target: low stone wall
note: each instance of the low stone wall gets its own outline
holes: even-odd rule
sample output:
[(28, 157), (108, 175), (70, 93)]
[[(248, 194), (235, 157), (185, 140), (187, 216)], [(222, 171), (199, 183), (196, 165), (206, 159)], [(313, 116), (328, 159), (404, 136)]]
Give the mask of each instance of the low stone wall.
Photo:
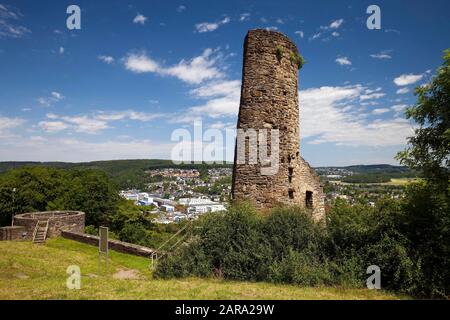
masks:
[(19, 214), (14, 216), (14, 220), (13, 222), (14, 226), (21, 226), (25, 228), (26, 235), (25, 238), (29, 240), (33, 237), (34, 230), (38, 221), (49, 221), (47, 237), (55, 237), (60, 235), (62, 230), (65, 230), (84, 233), (85, 223), (85, 213), (76, 211), (49, 211), (47, 212), (39, 212)]
[[(147, 247), (110, 239), (108, 242), (109, 249), (129, 254), (146, 257), (150, 258), (153, 252), (157, 251)], [(97, 236), (76, 232), (66, 231), (62, 231), (61, 236), (68, 239), (99, 247), (99, 237)]]
[(22, 240), (26, 239), (27, 233), (25, 227), (21, 226), (8, 226), (6, 227), (1, 227), (0, 230), (0, 241)]

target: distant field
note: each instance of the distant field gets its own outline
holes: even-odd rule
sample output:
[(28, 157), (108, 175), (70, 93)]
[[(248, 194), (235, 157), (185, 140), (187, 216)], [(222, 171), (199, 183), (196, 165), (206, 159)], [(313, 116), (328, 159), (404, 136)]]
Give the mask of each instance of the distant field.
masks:
[[(0, 299), (238, 299), (391, 299), (407, 299), (408, 297), (382, 291), (328, 287), (315, 288), (273, 284), (229, 281), (193, 278), (174, 280), (153, 280), (148, 268), (149, 260), (144, 258), (114, 252), (110, 253), (109, 274), (97, 276), (97, 248), (65, 239), (49, 239), (45, 245), (35, 245), (29, 242), (12, 242), (0, 241)], [(77, 265), (82, 269), (81, 290), (69, 290), (66, 286), (67, 275), (66, 270), (69, 265)]]
[(390, 182), (385, 183), (385, 184), (390, 185), (406, 185), (411, 183), (420, 181), (420, 178), (392, 178)]
[(330, 181), (330, 183), (333, 183), (345, 185), (359, 184), (376, 185), (397, 185), (401, 186), (402, 185), (406, 185), (411, 183), (420, 181), (420, 178), (391, 178), (389, 182), (373, 183), (362, 183), (360, 182), (356, 183), (344, 182), (339, 180), (337, 181)]

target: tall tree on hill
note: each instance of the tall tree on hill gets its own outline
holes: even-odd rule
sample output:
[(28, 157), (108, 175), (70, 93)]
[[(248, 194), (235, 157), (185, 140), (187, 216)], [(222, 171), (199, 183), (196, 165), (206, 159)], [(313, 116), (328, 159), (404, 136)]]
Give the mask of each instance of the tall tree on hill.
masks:
[(408, 240), (410, 244), (410, 256), (420, 267), (420, 281), (416, 284), (415, 292), (429, 296), (448, 297), (450, 290), (450, 168), (450, 49), (444, 51), (444, 62), (429, 84), (417, 88), (416, 93), (418, 100), (416, 104), (408, 109), (406, 113), (407, 117), (416, 121), (420, 127), (415, 130), (415, 135), (409, 138), (409, 144), (406, 150), (397, 154), (397, 159), (412, 168), (422, 171), (426, 181), (410, 185), (407, 189), (406, 196), (403, 202), (403, 216), (399, 225), (401, 232)]
[(418, 98), (417, 103), (406, 110), (406, 117), (413, 120), (418, 123), (420, 127), (415, 130), (415, 135), (408, 138), (408, 145), (407, 149), (397, 154), (397, 158), (402, 163), (412, 168), (422, 171), (427, 180), (442, 187), (448, 188), (450, 176), (450, 49), (446, 49), (444, 53), (442, 66), (438, 69), (436, 75), (429, 84), (416, 88), (415, 94)]

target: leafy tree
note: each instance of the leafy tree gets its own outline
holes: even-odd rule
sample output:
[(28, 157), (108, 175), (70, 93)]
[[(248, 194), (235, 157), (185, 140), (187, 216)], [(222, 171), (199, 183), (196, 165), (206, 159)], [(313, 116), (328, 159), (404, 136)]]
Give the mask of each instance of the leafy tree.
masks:
[(61, 206), (65, 208), (70, 208), (82, 211), (86, 213), (86, 224), (91, 225), (98, 226), (102, 224), (108, 224), (110, 217), (115, 214), (119, 198), (117, 190), (104, 172), (93, 170), (74, 170), (71, 174), (71, 185), (69, 190), (64, 194)]
[(413, 184), (408, 187), (403, 206), (404, 215), (401, 227), (399, 229), (409, 240), (412, 246), (411, 255), (415, 260), (420, 262), (421, 271), (421, 280), (417, 287), (417, 293), (428, 296), (444, 297), (450, 295), (450, 198), (446, 190), (441, 189), (437, 186), (424, 181), (422, 182)]
[(421, 170), (427, 179), (436, 183), (447, 186), (450, 176), (449, 170), (450, 166), (450, 49), (444, 50), (444, 62), (438, 70), (436, 75), (429, 84), (416, 88), (415, 94), (418, 98), (417, 104), (407, 109), (406, 114), (407, 118), (414, 120), (421, 126), (415, 130), (415, 135), (409, 138), (409, 145), (406, 150), (398, 153), (397, 158), (401, 163), (413, 168)]
[(119, 232), (119, 236), (122, 241), (124, 241), (141, 245), (146, 245), (146, 237), (147, 235), (145, 227), (140, 223), (132, 222), (134, 223), (129, 223), (125, 225), (121, 231)]
[(403, 210), (404, 214), (404, 221), (401, 232), (405, 235), (414, 246), (410, 253), (420, 263), (422, 279), (415, 290), (421, 294), (436, 296), (446, 296), (450, 291), (450, 224), (450, 48), (444, 51), (444, 62), (430, 83), (415, 90), (419, 100), (414, 107), (407, 108), (406, 116), (415, 120), (420, 126), (415, 132), (414, 136), (409, 138), (409, 145), (407, 149), (397, 155), (397, 159), (412, 168), (422, 171), (427, 181), (414, 184), (408, 188)]
[(142, 224), (147, 227), (153, 226), (149, 219), (146, 218), (142, 210), (147, 207), (138, 206), (133, 203), (133, 201), (122, 199), (120, 198), (116, 213), (110, 216), (110, 223), (113, 230), (120, 231), (123, 229), (125, 225), (132, 223), (138, 223)]
[(0, 176), (0, 223), (3, 225), (10, 224), (12, 215), (15, 214), (33, 211), (44, 211), (48, 209), (48, 205), (56, 200), (64, 191), (67, 184), (66, 182), (67, 176), (62, 170), (36, 167), (25, 167), (20, 169), (12, 170)]
[(11, 216), (18, 213), (53, 210), (78, 210), (86, 213), (86, 224), (97, 227), (101, 224), (107, 224), (110, 215), (114, 215), (117, 209), (118, 194), (115, 187), (104, 172), (93, 170), (68, 170), (40, 167), (23, 167), (18, 169), (14, 169), (0, 175), (0, 224), (5, 225), (11, 224)]

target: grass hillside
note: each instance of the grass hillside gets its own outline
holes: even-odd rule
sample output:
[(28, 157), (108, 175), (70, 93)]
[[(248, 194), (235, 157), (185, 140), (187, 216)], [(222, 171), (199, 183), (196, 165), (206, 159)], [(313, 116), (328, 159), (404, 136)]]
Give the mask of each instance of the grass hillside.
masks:
[[(151, 278), (148, 259), (110, 251), (109, 272), (101, 276), (97, 276), (97, 248), (65, 239), (49, 239), (45, 245), (36, 245), (29, 242), (14, 242), (0, 241), (0, 299), (244, 299), (404, 299), (408, 297), (393, 294), (388, 292), (362, 289), (352, 289), (328, 287), (320, 288), (306, 288), (289, 285), (280, 285), (265, 283), (238, 282), (213, 279), (202, 279), (194, 278), (170, 280), (155, 280)], [(66, 286), (67, 275), (66, 270), (69, 265), (78, 265), (81, 269), (81, 290), (69, 290)]]

